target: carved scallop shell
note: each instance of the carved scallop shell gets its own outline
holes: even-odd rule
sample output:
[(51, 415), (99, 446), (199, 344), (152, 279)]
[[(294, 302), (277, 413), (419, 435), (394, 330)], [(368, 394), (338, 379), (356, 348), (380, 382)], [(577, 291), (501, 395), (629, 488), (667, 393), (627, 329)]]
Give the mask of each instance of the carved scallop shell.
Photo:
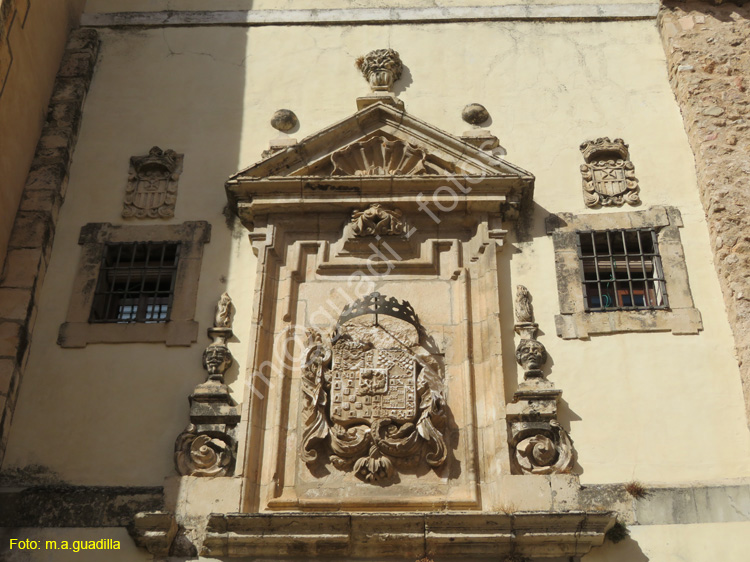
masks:
[(332, 154), (331, 159), (334, 166), (332, 175), (368, 176), (373, 175), (419, 175), (428, 173), (424, 165), (427, 154), (415, 146), (399, 140), (391, 141), (383, 137), (374, 137), (366, 141), (354, 143)]

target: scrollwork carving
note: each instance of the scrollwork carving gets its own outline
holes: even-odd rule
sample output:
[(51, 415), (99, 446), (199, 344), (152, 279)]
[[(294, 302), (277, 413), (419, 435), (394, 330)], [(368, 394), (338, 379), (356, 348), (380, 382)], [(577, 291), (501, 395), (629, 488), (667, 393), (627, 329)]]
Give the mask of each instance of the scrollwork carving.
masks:
[(530, 423), (520, 424), (512, 440), (511, 444), (514, 448), (513, 460), (518, 472), (524, 474), (549, 474), (569, 472), (575, 461), (575, 452), (570, 437), (557, 421), (551, 420), (547, 423)]
[(406, 231), (406, 226), (404, 221), (402, 212), (397, 209), (388, 209), (383, 207), (377, 203), (373, 203), (366, 209), (362, 211), (355, 211), (352, 216), (351, 223), (353, 232), (356, 237), (377, 236), (386, 236), (403, 235)]
[(180, 474), (194, 476), (226, 476), (232, 473), (235, 461), (234, 450), (234, 445), (225, 435), (219, 436), (214, 436), (207, 434), (196, 434), (195, 426), (191, 426), (177, 438), (175, 446), (175, 463)]

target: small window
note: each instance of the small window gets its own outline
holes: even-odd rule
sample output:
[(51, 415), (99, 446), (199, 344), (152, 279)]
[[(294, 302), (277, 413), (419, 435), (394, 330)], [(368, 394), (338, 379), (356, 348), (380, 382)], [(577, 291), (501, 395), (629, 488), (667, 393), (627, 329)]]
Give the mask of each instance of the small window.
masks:
[(150, 343), (163, 342), (168, 346), (188, 346), (198, 340), (198, 324), (194, 318), (204, 245), (210, 241), (210, 225), (204, 221), (189, 221), (178, 224), (138, 225), (113, 225), (109, 223), (90, 223), (83, 226), (78, 241), (82, 249), (65, 323), (60, 326), (57, 343), (63, 348), (81, 348), (93, 343)]
[(168, 322), (173, 300), (180, 245), (175, 243), (157, 242), (134, 242), (132, 243), (108, 244), (105, 249), (91, 311), (90, 321), (94, 323), (153, 323)]
[(668, 306), (664, 274), (658, 250), (657, 235), (655, 229), (629, 229), (623, 230), (578, 232), (578, 254), (581, 265), (585, 311), (664, 309)]

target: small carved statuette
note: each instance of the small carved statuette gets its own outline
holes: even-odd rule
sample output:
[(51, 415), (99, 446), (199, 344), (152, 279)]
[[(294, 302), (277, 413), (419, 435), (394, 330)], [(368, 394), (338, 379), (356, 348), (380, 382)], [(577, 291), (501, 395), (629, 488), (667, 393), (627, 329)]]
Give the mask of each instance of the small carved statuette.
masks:
[(634, 166), (629, 157), (628, 147), (621, 138), (613, 141), (605, 137), (592, 141), (587, 141), (581, 144), (580, 149), (586, 163), (581, 167), (584, 201), (587, 207), (608, 206), (620, 206), (626, 203), (637, 206), (640, 202), (638, 181), (635, 176)]
[(377, 236), (387, 236), (402, 235), (406, 233), (406, 228), (401, 211), (397, 209), (388, 209), (383, 207), (376, 202), (363, 211), (354, 211), (351, 221), (353, 233), (356, 237)]
[[(302, 389), (304, 394), (303, 420), (304, 424), (301, 459), (311, 467), (324, 456), (339, 470), (352, 470), (358, 478), (371, 483), (389, 479), (399, 467), (413, 467), (424, 461), (430, 468), (444, 465), (448, 452), (445, 437), (447, 422), (441, 377), (436, 363), (418, 342), (421, 331), (412, 307), (408, 303), (374, 293), (344, 308), (329, 344), (318, 331), (308, 331), (309, 344), (303, 355)], [(373, 317), (374, 323), (366, 322)]]
[(227, 476), (233, 473), (236, 455), (236, 433), (240, 415), (229, 393), (229, 389), (224, 382), (225, 373), (233, 364), (233, 358), (226, 341), (232, 337), (232, 303), (228, 293), (223, 293), (217, 305), (214, 326), (208, 329), (208, 334), (212, 341), (203, 353), (203, 366), (208, 372), (207, 381), (196, 386), (190, 397), (190, 423), (185, 431), (178, 436), (175, 444), (174, 459), (177, 470), (181, 475), (192, 476)]
[(217, 306), (217, 310), (215, 320), (215, 328), (231, 328), (231, 318), (232, 306), (231, 299), (225, 291), (221, 296)]
[(158, 147), (152, 147), (148, 155), (131, 157), (129, 174), (124, 201), (122, 216), (127, 218), (131, 217), (142, 218), (168, 218), (174, 216), (178, 180), (182, 170), (183, 155), (179, 154), (172, 150), (163, 150)]
[(522, 324), (529, 323), (533, 323), (534, 318), (533, 313), (533, 306), (531, 303), (531, 296), (527, 288), (522, 285), (518, 285), (517, 288), (515, 303), (515, 311), (517, 323)]
[(393, 84), (400, 78), (403, 69), (403, 65), (399, 56), (398, 52), (392, 49), (378, 49), (370, 52), (366, 55), (357, 59), (356, 65), (368, 82), (373, 91), (392, 91)]

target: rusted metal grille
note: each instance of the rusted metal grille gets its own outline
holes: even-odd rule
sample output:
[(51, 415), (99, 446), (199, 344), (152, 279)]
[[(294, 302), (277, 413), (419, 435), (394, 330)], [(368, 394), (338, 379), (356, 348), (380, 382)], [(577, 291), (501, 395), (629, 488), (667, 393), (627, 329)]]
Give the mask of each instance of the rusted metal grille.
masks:
[(172, 305), (180, 247), (179, 243), (155, 242), (132, 242), (134, 243), (107, 244), (101, 266), (89, 322), (98, 323), (162, 323), (169, 321)]
[(604, 231), (578, 231), (578, 252), (581, 268), (585, 310), (590, 311), (660, 309), (669, 308), (664, 275), (658, 250), (657, 235), (655, 229), (628, 229)]

